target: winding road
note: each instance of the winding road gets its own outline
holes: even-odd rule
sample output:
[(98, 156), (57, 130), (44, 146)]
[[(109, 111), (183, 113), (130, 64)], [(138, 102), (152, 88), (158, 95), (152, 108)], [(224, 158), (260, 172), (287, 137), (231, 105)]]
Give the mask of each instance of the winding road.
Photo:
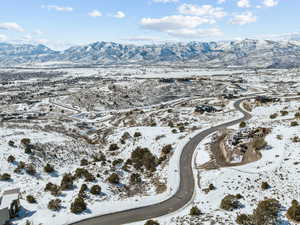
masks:
[(180, 184), (178, 189), (176, 193), (168, 199), (157, 204), (147, 206), (135, 209), (132, 209), (114, 213), (104, 215), (92, 218), (83, 220), (72, 224), (73, 225), (118, 225), (141, 221), (162, 216), (176, 211), (184, 207), (193, 197), (194, 192), (195, 188), (195, 182), (193, 173), (192, 164), (193, 156), (197, 146), (204, 138), (220, 129), (232, 126), (241, 122), (242, 121), (247, 120), (251, 118), (251, 114), (243, 110), (240, 105), (242, 101), (247, 100), (254, 97), (248, 97), (243, 99), (237, 100), (234, 104), (235, 109), (243, 113), (243, 117), (239, 119), (216, 126), (203, 131), (197, 135), (192, 138), (184, 147), (180, 160)]

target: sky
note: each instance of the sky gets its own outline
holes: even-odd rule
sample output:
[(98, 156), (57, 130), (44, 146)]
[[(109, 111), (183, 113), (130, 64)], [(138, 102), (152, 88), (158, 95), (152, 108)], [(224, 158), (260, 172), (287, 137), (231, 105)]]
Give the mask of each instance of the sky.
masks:
[(132, 43), (137, 44), (176, 41), (184, 42), (191, 41), (207, 41), (230, 40), (249, 38), (275, 39), (300, 34), (300, 12), (300, 0), (2, 0), (0, 10), (0, 42), (44, 44), (54, 49), (61, 50), (74, 45), (80, 45), (98, 41), (110, 41), (122, 43)]

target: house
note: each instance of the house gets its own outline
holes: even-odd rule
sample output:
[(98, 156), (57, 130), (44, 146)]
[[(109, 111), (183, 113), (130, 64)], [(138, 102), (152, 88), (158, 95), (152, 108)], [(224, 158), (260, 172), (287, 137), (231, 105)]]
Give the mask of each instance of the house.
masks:
[(200, 106), (196, 106), (195, 111), (195, 112), (202, 113), (206, 112), (210, 113), (215, 112), (218, 110), (212, 106), (208, 105), (202, 105)]
[(15, 218), (18, 214), (18, 212), (20, 208), (20, 190), (18, 187), (17, 189), (13, 189), (9, 190), (3, 192), (2, 196), (0, 199), (0, 225), (3, 225), (8, 223), (10, 219)]

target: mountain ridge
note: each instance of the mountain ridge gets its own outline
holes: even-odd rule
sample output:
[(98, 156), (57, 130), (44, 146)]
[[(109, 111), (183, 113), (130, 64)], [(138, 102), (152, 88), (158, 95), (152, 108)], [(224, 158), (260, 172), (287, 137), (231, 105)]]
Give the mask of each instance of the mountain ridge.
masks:
[(55, 51), (44, 45), (16, 44), (0, 43), (0, 67), (30, 64), (56, 62), (64, 62), (88, 65), (96, 64), (100, 65), (117, 64), (152, 64), (189, 62), (205, 67), (227, 67), (231, 66), (250, 67), (273, 68), (288, 68), (300, 66), (300, 42), (294, 41), (277, 41), (265, 40), (246, 39), (239, 41), (215, 42), (206, 42), (170, 43), (141, 45), (125, 44), (121, 44), (113, 42), (96, 42), (81, 46), (74, 46), (62, 51)]

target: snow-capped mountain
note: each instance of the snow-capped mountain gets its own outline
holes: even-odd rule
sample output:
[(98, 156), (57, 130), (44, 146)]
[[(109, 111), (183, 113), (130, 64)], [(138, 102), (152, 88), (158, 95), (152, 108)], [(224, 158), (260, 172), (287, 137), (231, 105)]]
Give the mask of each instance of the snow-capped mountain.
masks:
[(241, 41), (221, 42), (200, 42), (178, 43), (169, 43), (157, 45), (147, 45), (141, 46), (120, 44), (109, 42), (98, 42), (83, 46), (75, 46), (61, 52), (52, 50), (43, 45), (17, 45), (0, 43), (0, 66), (12, 66), (20, 64), (31, 64), (43, 62), (64, 62), (77, 63), (89, 65), (94, 64), (109, 64), (132, 63), (165, 63), (163, 62), (176, 63), (185, 62), (195, 63), (200, 66), (211, 66), (216, 67), (233, 66), (256, 67), (284, 67), (296, 67), (300, 66), (300, 46), (298, 41), (267, 41), (246, 39)]

